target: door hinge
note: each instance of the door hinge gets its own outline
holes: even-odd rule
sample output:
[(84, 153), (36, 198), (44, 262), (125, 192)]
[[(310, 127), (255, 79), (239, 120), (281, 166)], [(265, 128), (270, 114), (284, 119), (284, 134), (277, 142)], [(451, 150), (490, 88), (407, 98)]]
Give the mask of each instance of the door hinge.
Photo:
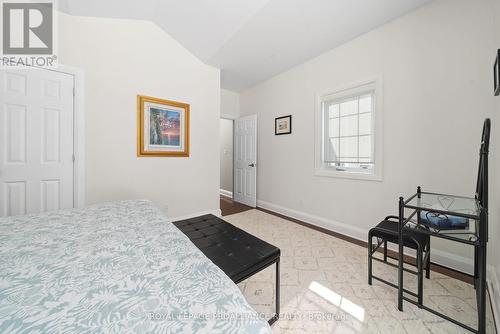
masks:
[(76, 159), (74, 153), (72, 156), (72, 162), (75, 162)]
[(74, 87), (73, 88), (73, 96), (76, 96), (76, 91)]

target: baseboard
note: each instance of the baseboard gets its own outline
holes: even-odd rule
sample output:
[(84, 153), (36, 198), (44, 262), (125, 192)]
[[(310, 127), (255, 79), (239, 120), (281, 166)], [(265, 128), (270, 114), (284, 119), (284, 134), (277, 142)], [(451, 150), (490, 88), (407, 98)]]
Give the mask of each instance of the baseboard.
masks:
[(218, 217), (221, 217), (221, 210), (219, 209), (215, 209), (217, 210), (211, 210), (194, 213), (181, 216), (173, 217), (169, 217), (169, 220), (173, 222), (187, 219), (204, 215), (210, 214), (214, 215)]
[[(271, 211), (296, 219), (300, 220), (306, 223), (327, 229), (364, 242), (367, 241), (368, 230), (362, 228), (356, 227), (315, 215), (288, 208), (276, 204), (261, 200), (257, 200), (257, 206), (267, 210)], [(471, 274), (473, 273), (473, 265), (472, 260), (455, 254), (446, 252), (441, 250), (433, 249), (431, 257), (432, 258), (432, 262), (464, 273)], [(408, 252), (408, 255), (412, 255), (412, 252)]]
[(222, 189), (220, 189), (220, 195), (226, 197), (231, 198), (232, 200), (233, 196), (233, 193), (230, 191)]
[[(473, 276), (473, 264), (472, 260), (458, 255), (433, 248), (431, 252), (431, 262), (445, 268), (453, 269), (453, 270)], [(404, 252), (405, 254), (410, 256), (415, 257), (415, 253), (412, 249)], [(388, 246), (388, 248), (396, 252), (398, 251), (396, 246)]]
[(283, 215), (303, 221), (310, 224), (334, 231), (352, 238), (366, 242), (368, 232), (363, 229), (338, 222), (325, 218), (311, 214), (306, 213), (261, 200), (257, 200), (257, 206)]
[(488, 289), (491, 301), (492, 309), (496, 327), (498, 332), (498, 327), (500, 320), (499, 316), (500, 306), (500, 287), (498, 277), (500, 276), (500, 272), (497, 272), (493, 266), (489, 265), (487, 267), (487, 277)]
[(441, 266), (450, 268), (460, 272), (466, 273), (473, 276), (474, 271), (474, 267), (472, 259), (471, 259), (451, 253), (437, 249), (432, 249), (431, 254), (432, 262), (441, 265)]

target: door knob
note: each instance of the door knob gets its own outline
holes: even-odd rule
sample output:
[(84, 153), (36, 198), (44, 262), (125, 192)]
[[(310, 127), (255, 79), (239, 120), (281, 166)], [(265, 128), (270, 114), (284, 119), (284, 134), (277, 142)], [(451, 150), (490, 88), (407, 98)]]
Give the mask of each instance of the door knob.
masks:
[(247, 166), (251, 167), (255, 167), (255, 163), (252, 163)]

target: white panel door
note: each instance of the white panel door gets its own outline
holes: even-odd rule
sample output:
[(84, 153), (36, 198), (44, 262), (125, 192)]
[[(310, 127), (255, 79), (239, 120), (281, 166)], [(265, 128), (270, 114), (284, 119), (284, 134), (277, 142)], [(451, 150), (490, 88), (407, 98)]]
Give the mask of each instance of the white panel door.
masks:
[(27, 70), (0, 70), (0, 217), (49, 211), (73, 207), (73, 90), (74, 84), (72, 75), (48, 70), (31, 68)]
[(257, 164), (257, 115), (251, 115), (236, 120), (234, 131), (235, 135), (234, 190), (234, 200), (252, 207), (256, 207), (256, 186)]

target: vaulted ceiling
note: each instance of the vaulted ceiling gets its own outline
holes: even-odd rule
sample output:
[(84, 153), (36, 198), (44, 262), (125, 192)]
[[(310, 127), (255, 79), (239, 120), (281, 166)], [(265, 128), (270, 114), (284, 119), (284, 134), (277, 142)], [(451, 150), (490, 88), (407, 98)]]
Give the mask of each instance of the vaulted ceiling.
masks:
[(433, 0), (84, 0), (59, 0), (59, 6), (62, 11), (72, 15), (140, 19), (153, 21), (205, 63), (221, 68), (221, 84), (223, 88), (235, 91), (241, 91), (295, 66), (413, 10)]

